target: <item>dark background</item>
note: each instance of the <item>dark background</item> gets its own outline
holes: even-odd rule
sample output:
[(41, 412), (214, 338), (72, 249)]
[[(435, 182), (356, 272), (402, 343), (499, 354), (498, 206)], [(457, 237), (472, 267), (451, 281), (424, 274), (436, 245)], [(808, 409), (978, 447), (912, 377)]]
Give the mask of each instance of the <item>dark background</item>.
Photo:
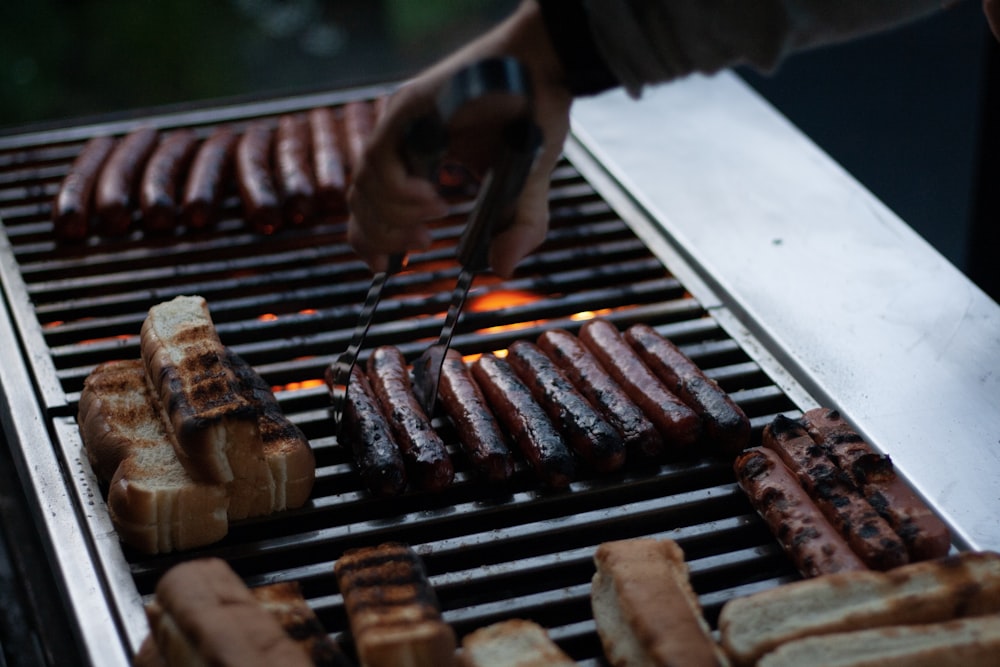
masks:
[[(229, 0), (218, 2), (191, 0), (34, 0), (0, 5), (0, 133), (8, 134), (103, 114), (140, 115), (153, 107), (227, 101), (399, 80), (429, 64), (506, 15), (517, 0)], [(995, 228), (998, 172), (984, 146), (992, 142), (998, 103), (989, 96), (993, 45), (977, 0), (965, 0), (929, 19), (887, 33), (795, 55), (767, 76), (740, 69), (746, 79), (952, 262), (997, 297), (999, 280), (992, 259), (1000, 249)]]

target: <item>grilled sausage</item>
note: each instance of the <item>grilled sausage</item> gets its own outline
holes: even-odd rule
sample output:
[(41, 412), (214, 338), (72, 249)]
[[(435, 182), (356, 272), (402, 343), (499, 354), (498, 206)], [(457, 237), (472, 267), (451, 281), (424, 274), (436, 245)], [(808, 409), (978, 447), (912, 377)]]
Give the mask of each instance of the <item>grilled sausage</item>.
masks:
[(355, 366), (350, 378), (343, 418), (344, 422), (340, 432), (345, 444), (350, 446), (355, 464), (369, 490), (377, 496), (391, 496), (399, 494), (405, 489), (407, 481), (404, 462), (386, 419), (383, 415), (366, 377), (359, 367)]
[(218, 218), (224, 195), (233, 171), (234, 150), (239, 137), (229, 126), (220, 126), (201, 144), (191, 164), (186, 181), (181, 216), (182, 224), (189, 229), (202, 229), (213, 225)]
[(701, 417), (705, 439), (722, 454), (733, 457), (749, 444), (751, 429), (749, 420), (743, 411), (719, 385), (709, 377), (671, 341), (646, 324), (635, 324), (628, 328), (624, 335), (627, 342), (635, 349), (646, 364), (668, 388)]
[(449, 348), (442, 364), (438, 392), (440, 404), (456, 429), (460, 445), (474, 468), (491, 481), (502, 481), (508, 479), (514, 472), (513, 460), (496, 420), (487, 403), (485, 396), (473, 379), (459, 352)]
[(98, 230), (100, 234), (108, 236), (123, 236), (128, 232), (132, 222), (136, 196), (139, 182), (146, 163), (157, 144), (158, 132), (154, 127), (144, 126), (134, 130), (118, 142), (102, 168), (96, 185), (95, 198), (95, 207), (99, 221)]
[(906, 545), (909, 558), (914, 561), (944, 557), (950, 550), (951, 536), (948, 528), (897, 474), (889, 457), (877, 453), (843, 418), (838, 411), (824, 408), (816, 408), (805, 413), (802, 420), (814, 442), (822, 445), (829, 455), (850, 478), (880, 515), (887, 520)]
[(836, 572), (868, 569), (843, 538), (834, 528), (804, 490), (797, 479), (787, 468), (776, 453), (766, 448), (751, 448), (738, 455), (734, 462), (734, 469), (739, 484), (801, 574), (806, 578)]
[(530, 392), (506, 361), (492, 354), (485, 354), (472, 365), (472, 375), (486, 397), (495, 415), (510, 434), (513, 440), (540, 480), (549, 487), (556, 489), (566, 489), (575, 475), (575, 465), (572, 454), (559, 432)]
[(236, 173), (246, 222), (255, 231), (262, 234), (272, 234), (281, 228), (282, 223), (280, 198), (272, 171), (272, 161), (271, 156), (274, 131), (264, 122), (254, 122), (249, 125), (237, 144), (236, 151)]
[(367, 369), (370, 384), (406, 463), (410, 479), (421, 489), (438, 492), (450, 485), (454, 476), (453, 465), (443, 442), (433, 428), (429, 419), (414, 395), (405, 359), (399, 349), (393, 346), (380, 346), (374, 350), (368, 360)]
[(287, 114), (280, 118), (276, 134), (274, 155), (276, 178), (281, 196), (285, 221), (290, 225), (301, 225), (311, 220), (315, 210), (315, 188), (311, 163), (309, 127), (306, 117), (300, 114)]
[(624, 339), (613, 323), (598, 319), (587, 322), (580, 330), (580, 339), (657, 428), (669, 447), (673, 448), (676, 453), (686, 453), (701, 435), (701, 421), (695, 412), (669, 391)]
[(164, 232), (173, 230), (176, 225), (179, 208), (179, 200), (183, 195), (182, 177), (197, 147), (197, 137), (191, 129), (181, 129), (171, 133), (161, 141), (151, 155), (144, 170), (140, 186), (139, 200), (143, 218), (143, 230), (151, 232)]
[(909, 562), (907, 552), (900, 538), (852, 484), (846, 476), (826, 455), (822, 448), (815, 443), (801, 423), (779, 414), (763, 431), (763, 445), (776, 452), (831, 523), (868, 567), (878, 570), (887, 570)]
[(343, 107), (343, 126), (344, 146), (349, 170), (353, 171), (358, 168), (368, 139), (372, 132), (375, 118), (373, 105), (369, 101), (359, 100), (346, 102)]
[(55, 237), (61, 241), (81, 241), (88, 236), (95, 185), (102, 168), (114, 148), (115, 140), (112, 136), (97, 136), (92, 138), (83, 146), (60, 185), (52, 206), (52, 217)]
[(309, 111), (309, 123), (317, 202), (320, 212), (331, 214), (341, 214), (347, 211), (346, 194), (346, 180), (344, 156), (337, 138), (335, 113), (331, 107), (317, 107)]
[(620, 468), (626, 460), (624, 442), (618, 433), (573, 385), (554, 362), (536, 345), (528, 341), (520, 340), (509, 346), (507, 361), (562, 433), (571, 449), (595, 469), (602, 472), (608, 472)]
[(600, 410), (604, 416), (620, 433), (629, 456), (644, 458), (656, 457), (664, 451), (664, 440), (651, 422), (613, 379), (596, 358), (577, 338), (567, 331), (557, 329), (547, 331), (538, 338), (537, 344), (562, 370), (584, 397)]

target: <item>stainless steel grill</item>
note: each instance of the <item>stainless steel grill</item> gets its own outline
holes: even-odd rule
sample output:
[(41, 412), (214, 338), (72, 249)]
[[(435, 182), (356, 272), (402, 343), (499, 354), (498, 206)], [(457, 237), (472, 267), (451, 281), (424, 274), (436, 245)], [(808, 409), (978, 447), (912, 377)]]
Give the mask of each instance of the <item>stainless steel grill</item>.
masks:
[[(181, 559), (211, 554), (223, 557), (252, 585), (296, 579), (327, 629), (338, 636), (348, 627), (333, 576), (333, 562), (346, 549), (392, 539), (408, 542), (422, 554), (448, 620), (460, 635), (501, 618), (528, 617), (544, 625), (571, 656), (583, 663), (602, 664), (589, 606), (592, 551), (601, 541), (643, 535), (671, 536), (685, 548), (696, 589), (712, 624), (726, 599), (796, 578), (793, 569), (737, 488), (727, 463), (706, 459), (581, 478), (562, 494), (543, 491), (524, 467), (502, 488), (485, 487), (467, 470), (444, 420), (435, 421), (456, 457), (455, 485), (439, 496), (412, 492), (399, 499), (375, 499), (365, 493), (332, 429), (322, 371), (348, 343), (370, 275), (345, 242), (343, 218), (263, 238), (245, 229), (235, 198), (227, 201), (225, 220), (211, 233), (91, 241), (80, 247), (57, 246), (51, 238), (48, 207), (59, 181), (84, 140), (96, 133), (125, 133), (140, 120), (90, 125), (0, 139), (0, 268), (8, 317), (2, 330), (4, 425), (58, 576), (65, 584), (65, 600), (85, 662), (124, 666), (147, 632), (142, 606), (162, 572)], [(180, 294), (199, 294), (208, 299), (221, 339), (252, 364), (273, 387), (285, 413), (307, 434), (317, 457), (317, 479), (312, 499), (303, 509), (234, 524), (225, 541), (197, 551), (147, 558), (120, 547), (103, 506), (104, 493), (86, 463), (74, 417), (81, 384), (94, 365), (106, 360), (138, 357), (138, 330), (149, 307)], [(551, 232), (544, 246), (524, 262), (514, 279), (478, 279), (453, 344), (466, 355), (498, 349), (556, 326), (573, 330), (589, 317), (601, 316), (621, 326), (640, 321), (657, 326), (723, 386), (751, 417), (754, 436), (778, 413), (793, 415), (820, 402), (845, 407), (795, 356), (774, 348), (767, 324), (732, 302), (724, 271), (705, 270), (683, 238), (673, 238), (648, 202), (613, 171), (616, 155), (602, 165), (601, 123), (583, 127), (579, 122), (553, 178)], [(455, 202), (453, 215), (436, 227), (434, 247), (412, 258), (408, 270), (391, 280), (366, 345), (396, 344), (412, 359), (436, 336), (458, 268), (451, 258), (468, 202)], [(144, 117), (162, 129), (186, 126), (201, 129), (377, 95), (381, 89), (364, 89)]]

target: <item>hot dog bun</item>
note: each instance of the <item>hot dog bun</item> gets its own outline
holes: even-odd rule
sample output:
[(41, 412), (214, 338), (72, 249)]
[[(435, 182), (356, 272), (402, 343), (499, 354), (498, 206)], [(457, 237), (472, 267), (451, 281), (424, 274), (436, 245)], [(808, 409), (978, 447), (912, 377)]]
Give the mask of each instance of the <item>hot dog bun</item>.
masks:
[(544, 628), (530, 620), (512, 619), (481, 628), (465, 636), (462, 642), (462, 651), (459, 657), (459, 667), (572, 667), (576, 663), (553, 642)]

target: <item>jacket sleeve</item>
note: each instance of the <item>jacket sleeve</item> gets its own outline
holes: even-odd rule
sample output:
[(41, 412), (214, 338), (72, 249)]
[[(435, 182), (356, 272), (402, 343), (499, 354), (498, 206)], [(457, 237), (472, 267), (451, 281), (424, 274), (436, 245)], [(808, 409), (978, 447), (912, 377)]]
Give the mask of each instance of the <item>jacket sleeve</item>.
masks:
[(695, 73), (711, 73), (730, 66), (747, 64), (764, 71), (772, 70), (784, 57), (795, 51), (837, 42), (887, 29), (927, 15), (942, 8), (942, 0), (582, 0), (594, 42), (608, 68), (632, 96), (639, 96), (643, 85), (663, 82)]

